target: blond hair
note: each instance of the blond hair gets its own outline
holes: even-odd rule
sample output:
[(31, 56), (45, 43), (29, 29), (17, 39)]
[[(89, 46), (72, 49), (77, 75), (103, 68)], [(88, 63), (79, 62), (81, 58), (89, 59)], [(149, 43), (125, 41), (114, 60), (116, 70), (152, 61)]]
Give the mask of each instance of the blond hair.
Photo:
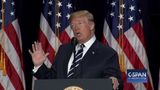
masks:
[(69, 19), (70, 23), (74, 17), (75, 18), (85, 16), (87, 17), (89, 21), (94, 22), (94, 17), (89, 11), (85, 10), (81, 10), (79, 11), (73, 12), (70, 17)]

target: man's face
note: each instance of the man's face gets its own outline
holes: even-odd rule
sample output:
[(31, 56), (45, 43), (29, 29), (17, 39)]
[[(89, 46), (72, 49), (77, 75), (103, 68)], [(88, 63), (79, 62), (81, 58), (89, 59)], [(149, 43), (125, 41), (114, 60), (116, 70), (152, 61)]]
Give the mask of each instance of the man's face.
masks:
[(83, 16), (81, 17), (77, 17), (72, 19), (71, 23), (71, 27), (74, 33), (74, 34), (77, 39), (79, 43), (84, 43), (88, 41), (93, 35), (94, 34), (93, 27), (93, 23), (91, 24), (92, 23), (88, 21), (87, 17)]

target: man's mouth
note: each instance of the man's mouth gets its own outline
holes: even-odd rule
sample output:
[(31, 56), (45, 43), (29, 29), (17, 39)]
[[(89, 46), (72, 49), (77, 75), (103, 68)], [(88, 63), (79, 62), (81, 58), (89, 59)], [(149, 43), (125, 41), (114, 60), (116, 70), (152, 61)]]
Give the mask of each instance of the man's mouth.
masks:
[(76, 32), (76, 36), (80, 36), (80, 35), (79, 31), (77, 34)]

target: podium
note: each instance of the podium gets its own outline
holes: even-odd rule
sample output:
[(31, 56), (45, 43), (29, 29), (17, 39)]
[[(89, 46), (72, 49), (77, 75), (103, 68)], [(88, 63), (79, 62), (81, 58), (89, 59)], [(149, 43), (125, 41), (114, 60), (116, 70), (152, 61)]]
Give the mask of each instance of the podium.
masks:
[(111, 79), (45, 79), (41, 80), (37, 80), (35, 81), (34, 90), (113, 90), (112, 86), (112, 82)]

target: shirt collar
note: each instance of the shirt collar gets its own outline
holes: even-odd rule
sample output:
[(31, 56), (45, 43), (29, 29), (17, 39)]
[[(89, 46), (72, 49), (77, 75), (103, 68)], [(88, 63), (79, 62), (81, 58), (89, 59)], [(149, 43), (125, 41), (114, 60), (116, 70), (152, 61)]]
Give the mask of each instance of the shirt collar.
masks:
[[(85, 48), (89, 49), (96, 39), (95, 34), (92, 38), (87, 41), (88, 42), (82, 43), (86, 46), (83, 48)], [(78, 49), (80, 45), (79, 43), (76, 47)]]

